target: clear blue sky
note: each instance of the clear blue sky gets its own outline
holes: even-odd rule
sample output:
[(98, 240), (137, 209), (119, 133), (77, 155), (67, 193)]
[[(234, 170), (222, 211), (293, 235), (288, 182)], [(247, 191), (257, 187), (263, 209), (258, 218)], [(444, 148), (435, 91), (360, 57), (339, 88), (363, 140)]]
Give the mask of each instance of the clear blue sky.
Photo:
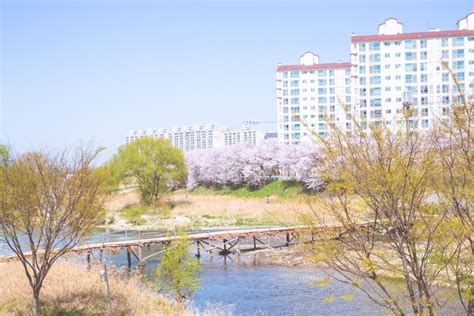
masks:
[(276, 121), (275, 88), (275, 69), (279, 61), (285, 64), (298, 63), (299, 56), (306, 50), (318, 52), (322, 63), (349, 59), (350, 34), (375, 34), (378, 24), (388, 17), (396, 17), (404, 23), (405, 32), (423, 31), (431, 27), (455, 30), (457, 20), (474, 9), (474, 0), (420, 1), (231, 1), (42, 1), (0, 0), (1, 42), (1, 139), (19, 151), (48, 147), (59, 148), (90, 141), (109, 148), (103, 159), (109, 157), (122, 142), (129, 129), (159, 127), (207, 122), (235, 128), (244, 120)]

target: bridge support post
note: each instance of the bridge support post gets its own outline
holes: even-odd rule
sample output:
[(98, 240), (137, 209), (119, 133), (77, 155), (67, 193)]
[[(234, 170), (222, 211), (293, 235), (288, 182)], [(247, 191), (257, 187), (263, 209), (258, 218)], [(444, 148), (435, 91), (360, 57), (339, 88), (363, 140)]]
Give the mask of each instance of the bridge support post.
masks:
[(88, 249), (86, 257), (88, 269), (92, 268), (91, 267), (91, 251), (89, 250)]
[(128, 268), (131, 268), (131, 252), (130, 247), (127, 247), (127, 258)]
[(286, 246), (289, 246), (290, 240), (290, 234), (288, 233), (286, 233)]
[(143, 267), (145, 263), (144, 264), (143, 257), (143, 245), (141, 244), (139, 244), (138, 251), (139, 263), (137, 264), (141, 267)]
[(200, 242), (199, 239), (196, 243), (197, 248), (197, 252), (196, 257), (199, 258), (201, 257), (200, 250)]
[(257, 249), (256, 244), (256, 239), (254, 235), (253, 238), (254, 250), (256, 250)]
[(241, 253), (240, 241), (240, 238), (238, 238), (236, 244), (236, 252), (239, 257)]

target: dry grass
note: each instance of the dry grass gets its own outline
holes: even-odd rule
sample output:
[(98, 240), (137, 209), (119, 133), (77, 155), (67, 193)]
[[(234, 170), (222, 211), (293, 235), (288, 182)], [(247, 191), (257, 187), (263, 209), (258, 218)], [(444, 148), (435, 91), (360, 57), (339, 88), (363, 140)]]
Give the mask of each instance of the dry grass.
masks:
[[(42, 314), (47, 315), (105, 315), (107, 310), (105, 284), (100, 282), (99, 268), (93, 268), (88, 271), (84, 268), (67, 261), (61, 261), (54, 266), (46, 278), (41, 294)], [(127, 278), (120, 272), (110, 274), (110, 278), (114, 315), (190, 315), (194, 314), (211, 315), (222, 315), (227, 313), (216, 310), (212, 310), (203, 312), (187, 310), (174, 305), (170, 301), (158, 294), (150, 288), (144, 285), (137, 274)], [(29, 315), (31, 306), (31, 291), (25, 275), (19, 262), (12, 262), (8, 263), (0, 263), (0, 315)]]
[(140, 198), (138, 193), (134, 192), (127, 192), (129, 193), (115, 194), (111, 195), (106, 201), (105, 204), (105, 208), (109, 211), (118, 211), (128, 206), (132, 206), (140, 203)]
[(172, 210), (172, 215), (187, 216), (200, 216), (207, 215), (217, 217), (229, 217), (233, 218), (238, 216), (250, 219), (259, 219), (266, 218), (284, 224), (293, 224), (299, 221), (298, 214), (310, 212), (311, 208), (308, 201), (300, 198), (290, 200), (286, 200), (275, 198), (270, 198), (269, 200), (257, 198), (241, 198), (232, 196), (206, 195), (192, 195), (180, 194), (171, 196), (170, 199), (176, 206)]
[[(167, 217), (192, 218), (191, 222), (197, 223), (201, 226), (232, 226), (236, 224), (236, 219), (241, 219), (242, 223), (236, 225), (278, 225), (276, 226), (307, 224), (309, 218), (321, 220), (327, 224), (332, 222), (324, 202), (325, 194), (315, 196), (303, 195), (288, 199), (272, 196), (268, 198), (238, 197), (231, 195), (215, 195), (211, 193), (197, 194), (179, 191), (165, 197), (164, 201), (173, 206), (172, 208), (167, 207)], [(114, 196), (110, 199), (108, 204), (109, 216), (119, 215), (116, 210), (129, 205), (137, 205), (140, 201), (138, 194), (132, 192)], [(359, 210), (362, 218), (366, 214), (365, 205), (360, 201), (354, 200), (354, 210)], [(165, 220), (158, 218), (158, 222), (149, 222), (150, 227), (154, 225), (167, 224), (185, 225), (181, 223), (174, 223), (173, 219)]]
[[(62, 261), (55, 265), (46, 278), (41, 294), (41, 298), (43, 311), (47, 314), (60, 311), (84, 314), (103, 314), (107, 311), (105, 286), (100, 280), (99, 270), (95, 268), (88, 271), (67, 261)], [(113, 300), (114, 315), (149, 315), (160, 311), (169, 312), (173, 309), (171, 303), (142, 285), (138, 276), (126, 278), (114, 273), (110, 278), (110, 282)], [(0, 270), (2, 276), (0, 291), (0, 314), (29, 314), (31, 291), (25, 275), (19, 262), (13, 262), (0, 265)]]

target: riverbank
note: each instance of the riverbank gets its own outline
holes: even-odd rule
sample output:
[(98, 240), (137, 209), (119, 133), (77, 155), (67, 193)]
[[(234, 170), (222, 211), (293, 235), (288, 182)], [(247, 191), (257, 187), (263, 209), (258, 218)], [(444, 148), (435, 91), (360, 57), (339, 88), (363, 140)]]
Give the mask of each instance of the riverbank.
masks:
[[(92, 314), (105, 314), (107, 311), (105, 286), (100, 280), (99, 268), (93, 268), (89, 271), (84, 268), (69, 261), (63, 260), (54, 265), (44, 282), (43, 288), (41, 293), (42, 313), (48, 315), (57, 313)], [(156, 294), (142, 284), (139, 275), (133, 275), (128, 278), (122, 277), (119, 272), (111, 273), (110, 279), (114, 314), (119, 315), (123, 314), (130, 315), (146, 315), (158, 310), (170, 314), (182, 312), (168, 300)], [(0, 291), (0, 315), (14, 315), (29, 314), (31, 307), (31, 290), (21, 264), (17, 261), (0, 264), (0, 269), (2, 276)]]
[(128, 192), (111, 196), (105, 206), (107, 212), (105, 224), (99, 227), (115, 230), (156, 230), (171, 229), (177, 227), (195, 230), (220, 227), (232, 228), (250, 226), (285, 226), (302, 225), (309, 214), (322, 210), (320, 196), (300, 193), (296, 195), (294, 188), (288, 189), (291, 193), (277, 190), (274, 195), (263, 187), (262, 192), (270, 194), (264, 195), (260, 192), (250, 192), (239, 190), (223, 190), (199, 189), (195, 191), (180, 190), (163, 197), (162, 202), (154, 209), (141, 205), (139, 195), (135, 192)]
[[(47, 315), (105, 315), (107, 311), (107, 302), (105, 286), (100, 279), (100, 269), (96, 266), (88, 270), (83, 266), (76, 264), (69, 260), (63, 260), (55, 264), (45, 280), (41, 294), (42, 314)], [(123, 270), (111, 268), (109, 274), (109, 279), (112, 297), (113, 315), (203, 315), (207, 316), (230, 315), (230, 312), (213, 308), (202, 311), (177, 305), (167, 298), (159, 294), (150, 286), (146, 285), (139, 273), (125, 274)], [(0, 290), (0, 315), (26, 315), (31, 313), (31, 290), (21, 264), (16, 261), (8, 263), (0, 263), (0, 275), (2, 275)]]

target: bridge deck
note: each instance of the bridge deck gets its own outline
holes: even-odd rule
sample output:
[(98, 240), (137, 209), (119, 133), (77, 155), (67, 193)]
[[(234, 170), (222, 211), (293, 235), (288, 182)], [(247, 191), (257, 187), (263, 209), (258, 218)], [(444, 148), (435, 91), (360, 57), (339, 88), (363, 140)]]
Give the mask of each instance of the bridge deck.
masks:
[[(300, 226), (284, 227), (262, 228), (239, 229), (235, 230), (227, 230), (205, 233), (196, 233), (187, 235), (187, 238), (192, 241), (212, 240), (238, 238), (255, 237), (264, 235), (287, 234), (306, 231), (309, 232), (322, 229), (327, 230), (339, 230), (343, 227), (333, 225), (335, 226)], [(72, 248), (70, 252), (80, 252), (107, 249), (125, 248), (172, 242), (180, 238), (180, 236), (161, 236), (163, 237), (148, 238), (129, 240), (108, 242), (80, 245)], [(12, 255), (0, 256), (0, 261), (15, 259), (16, 255)], [(371, 225), (367, 223), (359, 223), (359, 227)], [(31, 253), (24, 253), (27, 257), (31, 256)], [(37, 253), (41, 254), (41, 250)]]

